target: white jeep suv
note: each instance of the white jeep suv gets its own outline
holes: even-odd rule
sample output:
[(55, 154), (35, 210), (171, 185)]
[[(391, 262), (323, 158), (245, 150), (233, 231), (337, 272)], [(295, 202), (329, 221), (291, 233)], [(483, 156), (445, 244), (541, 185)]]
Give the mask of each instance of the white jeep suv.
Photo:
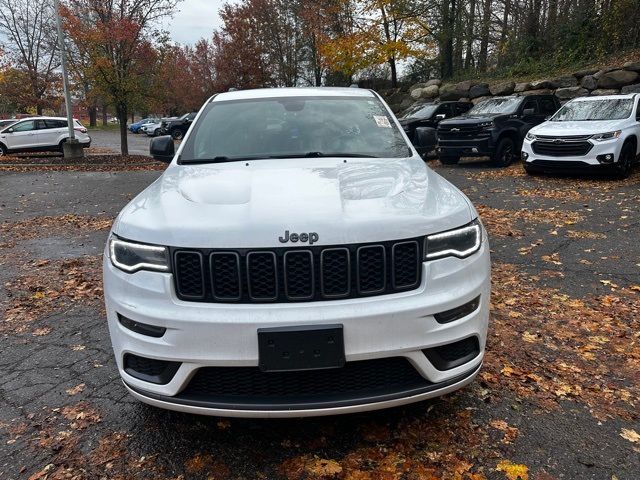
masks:
[(574, 171), (600, 169), (611, 169), (618, 177), (627, 177), (640, 152), (640, 94), (576, 98), (567, 103), (547, 121), (531, 129), (527, 134), (523, 143), (522, 156), (525, 170), (530, 173), (545, 171)]
[(226, 92), (206, 102), (175, 154), (171, 136), (153, 138), (150, 153), (171, 163), (161, 177), (128, 204), (115, 220), (104, 256), (104, 289), (109, 328), (119, 372), (127, 389), (141, 401), (163, 408), (210, 415), (260, 417), (325, 415), (390, 407), (445, 394), (468, 384), (477, 374), (483, 359), (489, 315), (490, 267), (488, 238), (471, 203), (460, 191), (425, 165), (388, 107), (375, 92), (351, 88), (291, 88)]
[[(45, 151), (62, 151), (62, 144), (69, 139), (68, 123), (66, 118), (56, 117), (34, 117), (19, 120), (0, 130), (0, 155), (11, 153)], [(87, 133), (87, 129), (79, 121), (74, 119), (74, 129), (76, 137), (83, 147), (90, 147), (91, 139)]]

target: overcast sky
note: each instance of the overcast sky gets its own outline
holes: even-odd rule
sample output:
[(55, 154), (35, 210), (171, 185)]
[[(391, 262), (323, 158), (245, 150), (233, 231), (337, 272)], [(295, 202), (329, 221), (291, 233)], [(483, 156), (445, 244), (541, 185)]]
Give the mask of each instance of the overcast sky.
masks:
[(227, 0), (184, 0), (179, 3), (177, 11), (172, 19), (165, 20), (163, 27), (170, 33), (173, 40), (183, 44), (193, 44), (199, 39), (203, 37), (210, 38), (214, 29), (220, 25), (220, 19), (218, 15), (218, 10)]

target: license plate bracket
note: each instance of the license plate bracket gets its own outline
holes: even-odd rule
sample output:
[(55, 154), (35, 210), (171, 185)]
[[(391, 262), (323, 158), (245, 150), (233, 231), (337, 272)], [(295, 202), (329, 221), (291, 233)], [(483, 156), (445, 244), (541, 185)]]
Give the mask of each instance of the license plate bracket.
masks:
[(267, 372), (325, 369), (342, 367), (345, 363), (343, 325), (333, 324), (335, 325), (319, 325), (267, 328), (258, 329), (259, 366), (262, 371)]

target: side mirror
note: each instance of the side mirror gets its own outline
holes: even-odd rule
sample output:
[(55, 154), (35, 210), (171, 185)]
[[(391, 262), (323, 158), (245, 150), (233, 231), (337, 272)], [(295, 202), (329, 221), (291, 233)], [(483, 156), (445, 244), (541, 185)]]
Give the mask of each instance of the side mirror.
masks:
[(446, 118), (446, 114), (438, 114), (435, 116), (435, 120), (439, 120), (438, 121), (442, 120)]
[(169, 135), (157, 137), (152, 139), (150, 145), (150, 153), (152, 157), (156, 160), (166, 163), (171, 163), (172, 160), (175, 154), (175, 148), (173, 138)]
[(14, 131), (14, 129), (12, 128), (10, 128), (6, 130), (5, 133), (13, 133)]
[(523, 115), (527, 116), (536, 114), (535, 113), (535, 109), (531, 108), (528, 108), (523, 110)]

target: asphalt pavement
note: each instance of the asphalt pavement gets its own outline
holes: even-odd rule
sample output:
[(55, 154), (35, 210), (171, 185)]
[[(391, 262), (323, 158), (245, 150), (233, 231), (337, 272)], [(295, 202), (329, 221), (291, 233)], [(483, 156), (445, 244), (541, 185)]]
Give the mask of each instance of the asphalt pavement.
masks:
[[(640, 304), (640, 169), (627, 181), (524, 176), (519, 165), (501, 170), (477, 163), (445, 168), (429, 162), (442, 175), (464, 190), (478, 208), (491, 236), (494, 290), (487, 358), (481, 374), (471, 386), (440, 399), (386, 411), (329, 418), (289, 420), (231, 420), (166, 412), (140, 404), (127, 394), (118, 377), (110, 345), (101, 293), (100, 258), (111, 220), (130, 199), (156, 179), (161, 172), (0, 172), (0, 352), (0, 479), (88, 478), (339, 479), (416, 479), (633, 480), (640, 478), (640, 346), (638, 309)], [(94, 147), (116, 148), (113, 132), (91, 132)], [(131, 152), (146, 153), (148, 138), (129, 134)]]

